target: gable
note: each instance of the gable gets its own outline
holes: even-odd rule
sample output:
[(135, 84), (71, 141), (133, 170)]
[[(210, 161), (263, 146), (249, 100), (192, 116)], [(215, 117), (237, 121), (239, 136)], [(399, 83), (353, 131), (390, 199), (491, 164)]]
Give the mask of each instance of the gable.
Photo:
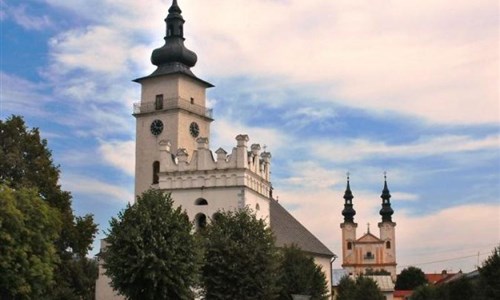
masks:
[(359, 238), (356, 242), (359, 243), (382, 243), (384, 242), (377, 237), (370, 233), (366, 233), (366, 234)]

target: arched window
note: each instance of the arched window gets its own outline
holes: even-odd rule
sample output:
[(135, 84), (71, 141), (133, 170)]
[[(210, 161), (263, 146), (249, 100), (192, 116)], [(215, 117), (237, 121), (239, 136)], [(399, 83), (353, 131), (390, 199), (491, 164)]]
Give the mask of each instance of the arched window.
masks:
[(207, 219), (205, 214), (201, 213), (200, 213), (196, 215), (195, 220), (195, 224), (197, 229), (201, 229), (206, 227), (207, 223)]
[(260, 205), (257, 203), (255, 208), (257, 212), (258, 211), (260, 210)]
[(352, 250), (352, 243), (350, 242), (347, 243), (347, 248), (348, 250)]
[(153, 184), (157, 184), (159, 183), (159, 179), (160, 163), (159, 161), (155, 161), (153, 164)]
[(208, 205), (208, 203), (206, 199), (200, 198), (195, 201), (195, 205), (199, 206)]
[(391, 247), (391, 243), (392, 242), (388, 241), (386, 243), (386, 249), (390, 249)]
[(167, 36), (172, 36), (173, 34), (173, 25), (169, 25), (167, 31)]

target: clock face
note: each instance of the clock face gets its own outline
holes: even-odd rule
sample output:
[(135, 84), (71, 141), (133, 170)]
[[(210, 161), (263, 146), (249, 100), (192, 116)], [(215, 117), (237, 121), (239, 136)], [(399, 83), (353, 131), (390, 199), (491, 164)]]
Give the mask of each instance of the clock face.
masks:
[(190, 133), (193, 137), (198, 137), (200, 130), (198, 124), (196, 122), (192, 122), (190, 125), (189, 129)]
[(150, 127), (151, 133), (156, 136), (160, 134), (163, 130), (164, 125), (163, 125), (162, 121), (157, 119), (153, 121)]

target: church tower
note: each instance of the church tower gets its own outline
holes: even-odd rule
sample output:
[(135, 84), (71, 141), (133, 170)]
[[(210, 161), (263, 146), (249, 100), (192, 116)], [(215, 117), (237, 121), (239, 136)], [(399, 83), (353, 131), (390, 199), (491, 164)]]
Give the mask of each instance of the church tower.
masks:
[(148, 76), (134, 80), (142, 85), (141, 99), (139, 103), (134, 104), (134, 115), (136, 119), (136, 156), (135, 179), (135, 194), (138, 195), (149, 188), (158, 184), (160, 167), (159, 146), (169, 144), (173, 153), (182, 148), (190, 155), (197, 147), (197, 138), (202, 137), (208, 138), (210, 134), (210, 124), (213, 120), (211, 110), (206, 108), (206, 89), (213, 87), (213, 85), (196, 77), (190, 69), (197, 63), (197, 55), (192, 51), (186, 48), (184, 44), (184, 32), (183, 27), (185, 22), (181, 14), (182, 12), (176, 0), (174, 0), (168, 11), (168, 15), (165, 20), (166, 26), (165, 44), (152, 52), (151, 61), (158, 68)]
[(380, 211), (380, 215), (382, 216), (382, 222), (378, 223), (378, 225), (380, 232), (380, 238), (384, 243), (384, 253), (383, 253), (385, 260), (386, 265), (385, 269), (390, 272), (394, 277), (396, 274), (396, 252), (395, 229), (396, 224), (392, 220), (392, 216), (394, 212), (391, 206), (390, 200), (391, 196), (388, 188), (386, 175), (384, 175), (384, 187), (381, 195), (382, 201), (382, 207)]
[(344, 222), (340, 226), (342, 230), (342, 243), (343, 265), (355, 263), (356, 253), (355, 254), (354, 244), (356, 240), (356, 230), (358, 225), (354, 221), (354, 217), (356, 212), (353, 208), (353, 195), (350, 186), (350, 179), (348, 174), (347, 181), (347, 186), (344, 195), (344, 208), (342, 214), (344, 217)]

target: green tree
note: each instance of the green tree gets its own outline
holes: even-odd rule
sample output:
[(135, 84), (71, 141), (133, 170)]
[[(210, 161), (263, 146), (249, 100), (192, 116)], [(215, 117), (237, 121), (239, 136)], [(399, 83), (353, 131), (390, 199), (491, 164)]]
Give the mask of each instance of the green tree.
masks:
[(484, 296), (488, 299), (500, 299), (500, 245), (493, 250), (491, 255), (484, 261), (479, 269), (480, 277), (480, 284), (482, 288)]
[(21, 188), (15, 191), (4, 184), (0, 184), (0, 299), (39, 299), (46, 295), (53, 282), (54, 275), (53, 271), (58, 260), (54, 243), (58, 236), (61, 224), (58, 212), (43, 201), (34, 189)]
[(274, 299), (277, 293), (276, 284), (277, 252), (274, 238), (270, 229), (264, 220), (259, 219), (248, 209), (243, 209), (236, 211), (230, 211), (218, 213), (217, 217), (204, 229), (200, 231), (204, 245), (204, 264), (202, 268), (202, 284), (206, 300), (217, 299), (245, 299), (249, 300)]
[(346, 276), (341, 279), (339, 284), (337, 300), (384, 300), (385, 297), (378, 286), (377, 283), (370, 278), (363, 276), (359, 276), (354, 280)]
[(416, 267), (410, 266), (410, 267), (403, 269), (401, 273), (397, 277), (395, 288), (397, 290), (412, 290), (419, 286), (428, 283), (424, 273), (421, 269)]
[(437, 286), (424, 284), (419, 286), (415, 288), (411, 296), (410, 297), (411, 300), (447, 300), (443, 296), (441, 291), (436, 287)]
[(170, 195), (157, 190), (148, 190), (141, 195), (133, 205), (127, 204), (127, 208), (110, 221), (110, 230), (107, 238), (108, 246), (102, 256), (106, 273), (111, 279), (112, 287), (130, 300), (193, 299), (193, 293), (191, 288), (195, 285), (199, 263), (199, 254), (195, 237), (191, 234), (192, 226), (186, 214), (180, 207), (174, 208)]
[(328, 294), (327, 281), (325, 275), (320, 266), (316, 265), (313, 258), (307, 255), (299, 248), (295, 245), (289, 246), (282, 248), (280, 252), (280, 265), (278, 269), (278, 281), (277, 285), (280, 290), (279, 297), (280, 300), (285, 300), (292, 299), (291, 295), (293, 294), (310, 295), (312, 300), (326, 299)]
[[(47, 292), (48, 297), (55, 300), (60, 299), (68, 300), (77, 299), (93, 299), (84, 297), (91, 286), (86, 286), (82, 289), (74, 285), (74, 281), (66, 274), (78, 272), (78, 264), (73, 261), (87, 260), (85, 256), (91, 248), (91, 245), (97, 231), (97, 226), (94, 222), (91, 214), (80, 217), (74, 216), (71, 206), (71, 193), (62, 190), (58, 183), (60, 172), (59, 167), (54, 165), (51, 153), (47, 146), (47, 140), (41, 139), (38, 128), (28, 129), (22, 117), (18, 116), (13, 116), (4, 121), (0, 120), (0, 182), (16, 190), (23, 188), (33, 188), (37, 190), (39, 196), (50, 206), (58, 210), (62, 224), (57, 239), (54, 243), (59, 262), (54, 269), (54, 284), (52, 289)], [(86, 282), (95, 282), (96, 276), (81, 279)], [(81, 277), (95, 273), (80, 273)]]
[(348, 276), (343, 276), (339, 282), (337, 300), (353, 300), (355, 296), (356, 288), (356, 286), (355, 281)]

